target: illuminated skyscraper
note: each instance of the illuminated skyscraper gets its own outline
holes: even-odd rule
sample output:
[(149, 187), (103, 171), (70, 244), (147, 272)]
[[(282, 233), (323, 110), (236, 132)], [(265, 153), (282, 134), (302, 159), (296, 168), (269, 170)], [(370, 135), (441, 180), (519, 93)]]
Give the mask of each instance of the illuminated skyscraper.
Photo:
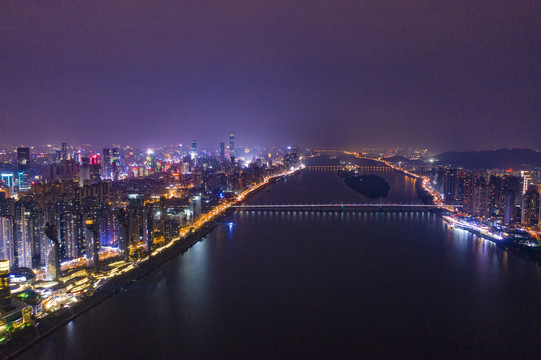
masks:
[(528, 190), (531, 183), (532, 183), (532, 179), (530, 174), (526, 171), (521, 171), (522, 176), (523, 180), (522, 185), (522, 195), (525, 195)]
[(487, 182), (485, 173), (469, 173), (465, 180), (464, 200), (463, 211), (468, 214), (477, 217), (485, 217), (489, 216), (491, 212), (490, 199), (490, 188)]
[(220, 159), (222, 162), (225, 161), (225, 144), (226, 143), (222, 142), (220, 144)]
[(96, 184), (101, 181), (101, 168), (99, 156), (95, 154), (90, 157), (90, 167), (89, 165), (90, 171), (90, 180), (91, 184)]
[(87, 228), (88, 238), (93, 240), (87, 242), (92, 245), (87, 247), (87, 254), (88, 258), (92, 260), (94, 271), (96, 274), (99, 270), (99, 261), (100, 243), (100, 239), (99, 222), (95, 219), (91, 218), (87, 218), (85, 222)]
[(235, 157), (235, 136), (234, 132), (230, 132), (229, 137), (229, 151), (230, 157)]
[(46, 223), (44, 231), (45, 231), (46, 236), (49, 240), (49, 250), (47, 258), (47, 275), (48, 279), (58, 281), (60, 274), (60, 253), (58, 239), (58, 231), (55, 225), (51, 225), (48, 223)]
[(536, 225), (537, 221), (539, 217), (539, 194), (535, 185), (530, 185), (528, 189), (524, 195), (522, 199), (521, 214), (521, 224), (524, 226), (529, 226)]
[(30, 149), (26, 147), (17, 148), (18, 174), (18, 183), (19, 191), (26, 191), (30, 189), (30, 185), (28, 181), (29, 174), (30, 160)]
[(10, 298), (11, 294), (10, 287), (10, 262), (7, 260), (2, 260), (0, 263), (0, 306), (6, 306), (10, 304)]
[(201, 197), (200, 195), (195, 195), (197, 196), (193, 196), (190, 200), (190, 209), (192, 212), (194, 218), (196, 218), (200, 215), (201, 215), (202, 206)]
[(4, 183), (8, 188), (10, 192), (10, 197), (12, 193), (13, 195), (14, 187), (14, 180), (13, 173), (4, 173), (0, 174), (0, 180), (4, 182)]
[(120, 173), (121, 162), (120, 153), (118, 148), (113, 148), (112, 151), (111, 163), (113, 180), (117, 181), (119, 179)]
[(15, 262), (14, 261), (14, 257), (13, 234), (13, 223), (11, 217), (0, 217), (0, 260), (7, 260), (11, 263)]
[(61, 160), (66, 160), (68, 159), (67, 152), (67, 144), (66, 142), (62, 142), (61, 147)]
[(197, 153), (197, 144), (195, 138), (193, 141), (192, 139), (191, 152), (192, 157), (196, 157), (195, 156)]
[(21, 171), (28, 172), (30, 163), (30, 149), (26, 147), (20, 147), (18, 148), (17, 149), (18, 171)]
[(509, 224), (514, 221), (515, 209), (515, 191), (513, 190), (507, 190), (505, 194), (505, 198), (504, 219), (504, 224)]
[(33, 235), (30, 209), (27, 208), (25, 204), (19, 202), (16, 203), (15, 218), (15, 238), (17, 255), (14, 266), (19, 267), (25, 267), (32, 268), (32, 245)]
[(112, 179), (112, 166), (111, 162), (112, 158), (111, 157), (111, 153), (110, 149), (106, 148), (103, 149), (102, 168), (102, 178), (107, 179)]
[(79, 183), (81, 187), (90, 182), (90, 159), (87, 157), (82, 157), (80, 166), (79, 171), (80, 182)]

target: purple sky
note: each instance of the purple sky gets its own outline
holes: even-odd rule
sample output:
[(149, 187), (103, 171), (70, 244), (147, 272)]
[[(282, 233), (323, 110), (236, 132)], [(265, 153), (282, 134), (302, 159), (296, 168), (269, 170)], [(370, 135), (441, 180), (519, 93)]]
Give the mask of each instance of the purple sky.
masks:
[(201, 145), (212, 146), (227, 139), (228, 131), (235, 130), (239, 145), (291, 144), (330, 146), (419, 146), (439, 150), (483, 149), (511, 146), (541, 148), (541, 7), (537, 1), (436, 0), (348, 1), (334, 0), (132, 1), (5, 1), (0, 2), (0, 144), (25, 144), (69, 142), (103, 144), (114, 143), (152, 144), (187, 143), (196, 137)]

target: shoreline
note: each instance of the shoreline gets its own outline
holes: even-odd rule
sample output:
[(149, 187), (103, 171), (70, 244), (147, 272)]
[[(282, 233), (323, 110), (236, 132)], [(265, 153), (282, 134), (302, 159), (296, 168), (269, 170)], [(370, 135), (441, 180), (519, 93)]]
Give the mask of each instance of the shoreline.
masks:
[[(220, 214), (200, 227), (191, 234), (173, 244), (126, 273), (115, 277), (98, 289), (91, 295), (78, 303), (49, 315), (42, 319), (33, 326), (29, 326), (19, 331), (0, 348), (0, 359), (13, 359), (31, 348), (59, 328), (74, 320), (78, 317), (121, 291), (125, 291), (124, 288), (153, 271), (170, 260), (185, 252), (217, 227), (219, 222), (236, 211), (234, 207), (229, 207)], [(246, 191), (237, 202), (243, 203), (248, 197), (253, 195), (270, 185), (273, 181), (266, 181), (254, 188)], [(272, 177), (272, 179), (290, 176), (292, 174), (280, 174)], [(295, 169), (293, 174), (297, 173), (300, 169)]]
[(11, 340), (7, 342), (0, 351), (0, 357), (3, 359), (13, 359), (30, 349), (56, 330), (74, 320), (78, 317), (122, 291), (136, 281), (151, 273), (162, 265), (188, 250), (216, 228), (219, 221), (224, 219), (236, 211), (234, 208), (230, 208), (211, 222), (207, 224), (173, 245), (169, 248), (152, 257), (129, 272), (126, 273), (112, 279), (92, 295), (69, 308), (63, 309), (56, 314), (52, 314), (38, 322), (35, 326), (26, 328), (15, 334)]

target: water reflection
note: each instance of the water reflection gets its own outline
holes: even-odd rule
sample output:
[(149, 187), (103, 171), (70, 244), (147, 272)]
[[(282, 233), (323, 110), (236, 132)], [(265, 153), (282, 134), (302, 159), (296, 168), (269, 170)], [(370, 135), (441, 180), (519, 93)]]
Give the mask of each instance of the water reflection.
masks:
[[(536, 322), (541, 316), (541, 276), (539, 267), (465, 231), (446, 229), (440, 217), (428, 212), (362, 212), (258, 211), (237, 211), (228, 218), (234, 225), (218, 226), (205, 240), (114, 297), (59, 330), (21, 358), (42, 360), (45, 353), (58, 358), (83, 358), (90, 353), (95, 358), (163, 358), (439, 358), (499, 358), (503, 356), (535, 358), (541, 330)], [(251, 201), (263, 204), (272, 193), (274, 203), (312, 200), (359, 199), (348, 187), (334, 191), (329, 185), (340, 181), (333, 173), (324, 175), (303, 174), (272, 186), (272, 192), (259, 192)], [(288, 194), (283, 198), (275, 189), (281, 189)]]

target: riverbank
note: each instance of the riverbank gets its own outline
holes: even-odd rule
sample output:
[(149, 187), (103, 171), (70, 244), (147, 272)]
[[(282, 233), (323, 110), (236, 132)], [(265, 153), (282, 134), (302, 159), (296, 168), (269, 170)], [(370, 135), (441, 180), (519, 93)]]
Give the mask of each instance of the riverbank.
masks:
[[(153, 251), (154, 255), (140, 262), (132, 270), (109, 279), (107, 283), (100, 287), (91, 295), (67, 308), (59, 310), (36, 321), (36, 325), (27, 327), (11, 335), (11, 339), (0, 348), (0, 358), (5, 359), (11, 359), (31, 348), (45, 337), (89, 310), (118, 293), (134, 282), (153, 271), (161, 265), (186, 251), (202, 239), (215, 228), (222, 219), (234, 212), (234, 208), (229, 207), (214, 218), (207, 220), (193, 231), (181, 239), (177, 240), (158, 251)], [(295, 174), (300, 169), (294, 169), (286, 173), (274, 176), (261, 183), (255, 187), (244, 191), (237, 198), (237, 202), (241, 202), (265, 188), (274, 180)]]
[(94, 294), (83, 300), (69, 307), (58, 311), (38, 321), (35, 326), (26, 328), (15, 334), (11, 340), (4, 345), (0, 352), (0, 356), (4, 359), (12, 359), (31, 348), (37, 343), (60, 327), (74, 320), (82, 314), (98, 305), (128, 287), (135, 281), (149, 274), (163, 264), (183, 253), (200, 241), (218, 225), (220, 221), (235, 211), (234, 209), (230, 208), (212, 222), (207, 224), (181, 240), (175, 242), (172, 246), (156, 255), (141, 263), (131, 271), (113, 278), (106, 284), (97, 290)]
[[(107, 283), (100, 287), (92, 294), (67, 308), (61, 309), (41, 319), (36, 320), (34, 326), (29, 326), (10, 335), (11, 339), (0, 347), (0, 358), (10, 359), (26, 351), (60, 327), (68, 323), (87, 311), (98, 305), (107, 299), (118, 293), (135, 281), (148, 274), (164, 263), (184, 252), (201, 240), (218, 225), (219, 221), (236, 210), (230, 207), (223, 209), (219, 207), (197, 220), (203, 224), (195, 224), (191, 231), (180, 239), (176, 239), (162, 247), (158, 251), (154, 250), (151, 257), (139, 262), (132, 270), (109, 279)], [(296, 168), (281, 174), (270, 177), (256, 186), (244, 191), (237, 197), (236, 202), (241, 202), (265, 188), (274, 180), (290, 176), (297, 173), (301, 168)]]

